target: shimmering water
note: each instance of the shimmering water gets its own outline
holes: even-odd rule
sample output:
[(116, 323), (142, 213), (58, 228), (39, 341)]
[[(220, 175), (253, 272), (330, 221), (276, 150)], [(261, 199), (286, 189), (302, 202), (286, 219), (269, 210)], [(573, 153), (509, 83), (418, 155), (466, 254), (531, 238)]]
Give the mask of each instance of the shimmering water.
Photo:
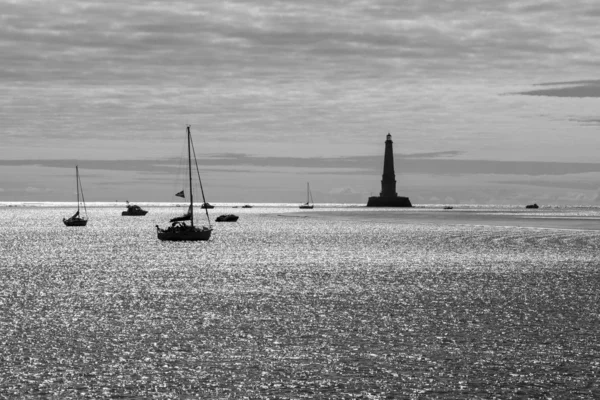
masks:
[(123, 207), (94, 207), (86, 228), (66, 228), (60, 219), (73, 213), (72, 207), (0, 207), (0, 397), (13, 398), (376, 398), (600, 398), (598, 379), (600, 371), (600, 231), (591, 231), (424, 224), (410, 224), (295, 217), (289, 214), (297, 208), (211, 209), (211, 216), (233, 212), (241, 216), (237, 223), (217, 223), (210, 242), (190, 243), (158, 242), (154, 226), (179, 213), (171, 208), (150, 206), (146, 217), (120, 217)]

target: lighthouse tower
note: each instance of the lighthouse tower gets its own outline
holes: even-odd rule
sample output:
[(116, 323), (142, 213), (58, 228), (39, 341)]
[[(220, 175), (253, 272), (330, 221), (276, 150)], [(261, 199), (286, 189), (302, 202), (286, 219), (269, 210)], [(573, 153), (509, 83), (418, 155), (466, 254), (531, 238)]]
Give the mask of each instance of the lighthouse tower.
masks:
[(394, 167), (393, 148), (393, 143), (391, 134), (387, 134), (385, 144), (384, 163), (381, 184), (382, 189), (379, 197), (370, 197), (367, 206), (370, 207), (413, 207), (408, 197), (401, 197), (397, 195), (396, 188), (396, 184)]
[(385, 148), (384, 163), (382, 179), (381, 183), (382, 189), (379, 197), (389, 198), (397, 197), (396, 188), (396, 184), (394, 167), (393, 150), (393, 142), (391, 138), (391, 134), (388, 133), (385, 144)]

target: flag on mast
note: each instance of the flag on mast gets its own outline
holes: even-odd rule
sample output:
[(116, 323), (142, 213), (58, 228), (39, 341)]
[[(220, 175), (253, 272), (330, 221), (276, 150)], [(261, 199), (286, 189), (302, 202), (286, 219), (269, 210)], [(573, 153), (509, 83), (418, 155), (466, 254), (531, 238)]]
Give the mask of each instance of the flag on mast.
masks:
[(180, 197), (185, 198), (184, 192), (183, 190), (179, 192), (174, 195)]

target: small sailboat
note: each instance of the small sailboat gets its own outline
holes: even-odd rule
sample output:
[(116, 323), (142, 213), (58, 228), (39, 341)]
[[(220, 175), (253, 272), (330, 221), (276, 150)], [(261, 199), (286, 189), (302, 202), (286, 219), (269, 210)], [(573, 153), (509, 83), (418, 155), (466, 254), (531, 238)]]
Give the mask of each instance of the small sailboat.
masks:
[(300, 209), (313, 209), (314, 205), (312, 198), (312, 194), (310, 190), (309, 184), (307, 181), (307, 202), (299, 206)]
[(171, 220), (172, 222), (171, 226), (163, 229), (156, 225), (158, 239), (165, 241), (205, 241), (209, 240), (212, 232), (208, 212), (206, 209), (206, 216), (209, 226), (198, 227), (194, 225), (194, 211), (193, 198), (192, 175), (192, 153), (193, 153), (199, 182), (204, 204), (206, 202), (200, 176), (194, 148), (193, 145), (189, 125), (187, 131), (188, 159), (189, 189), (190, 203), (188, 212), (189, 216), (190, 225), (187, 225), (181, 218), (175, 221)]
[(203, 202), (205, 203), (202, 203), (201, 208), (206, 209), (213, 209), (215, 206), (207, 202)]
[[(86, 209), (84, 197), (78, 170), (78, 166), (76, 166), (76, 176), (77, 198), (77, 211), (74, 215), (69, 218), (63, 218), (63, 221), (66, 226), (86, 226), (88, 221), (87, 214), (87, 209)], [(82, 201), (85, 217), (80, 216), (80, 196)], [(79, 195), (81, 191), (81, 196)]]
[(143, 210), (142, 208), (137, 205), (131, 205), (127, 200), (126, 203), (127, 210), (122, 212), (122, 216), (143, 216), (147, 214), (148, 212), (147, 210)]

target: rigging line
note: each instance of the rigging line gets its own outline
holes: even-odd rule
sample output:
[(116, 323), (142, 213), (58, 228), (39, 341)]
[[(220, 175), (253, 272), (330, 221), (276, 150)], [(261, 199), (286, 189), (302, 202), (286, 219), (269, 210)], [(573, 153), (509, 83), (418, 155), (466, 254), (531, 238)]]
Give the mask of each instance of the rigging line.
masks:
[(187, 177), (187, 162), (183, 161), (187, 159), (187, 139), (186, 141), (182, 141), (180, 149), (179, 156), (177, 159), (169, 159), (170, 165), (171, 170), (174, 170), (175, 174), (175, 179), (172, 180), (171, 185), (171, 199), (175, 200), (176, 203), (180, 203), (188, 198), (180, 199), (174, 196), (175, 193), (178, 193), (182, 190), (187, 191), (185, 188), (185, 183), (183, 183)]
[(86, 205), (84, 197), (83, 188), (81, 182), (81, 180), (79, 174), (78, 175), (78, 183), (81, 190), (81, 195), (83, 204), (86, 217), (87, 219), (87, 216), (88, 218)]
[(208, 209), (203, 189), (203, 186), (201, 181), (197, 159), (195, 151), (195, 148), (192, 139), (191, 144), (191, 146), (194, 157), (197, 173), (200, 185), (201, 192), (203, 200), (205, 207), (204, 207), (206, 214), (209, 226), (209, 228), (211, 228), (210, 217), (209, 219)]

